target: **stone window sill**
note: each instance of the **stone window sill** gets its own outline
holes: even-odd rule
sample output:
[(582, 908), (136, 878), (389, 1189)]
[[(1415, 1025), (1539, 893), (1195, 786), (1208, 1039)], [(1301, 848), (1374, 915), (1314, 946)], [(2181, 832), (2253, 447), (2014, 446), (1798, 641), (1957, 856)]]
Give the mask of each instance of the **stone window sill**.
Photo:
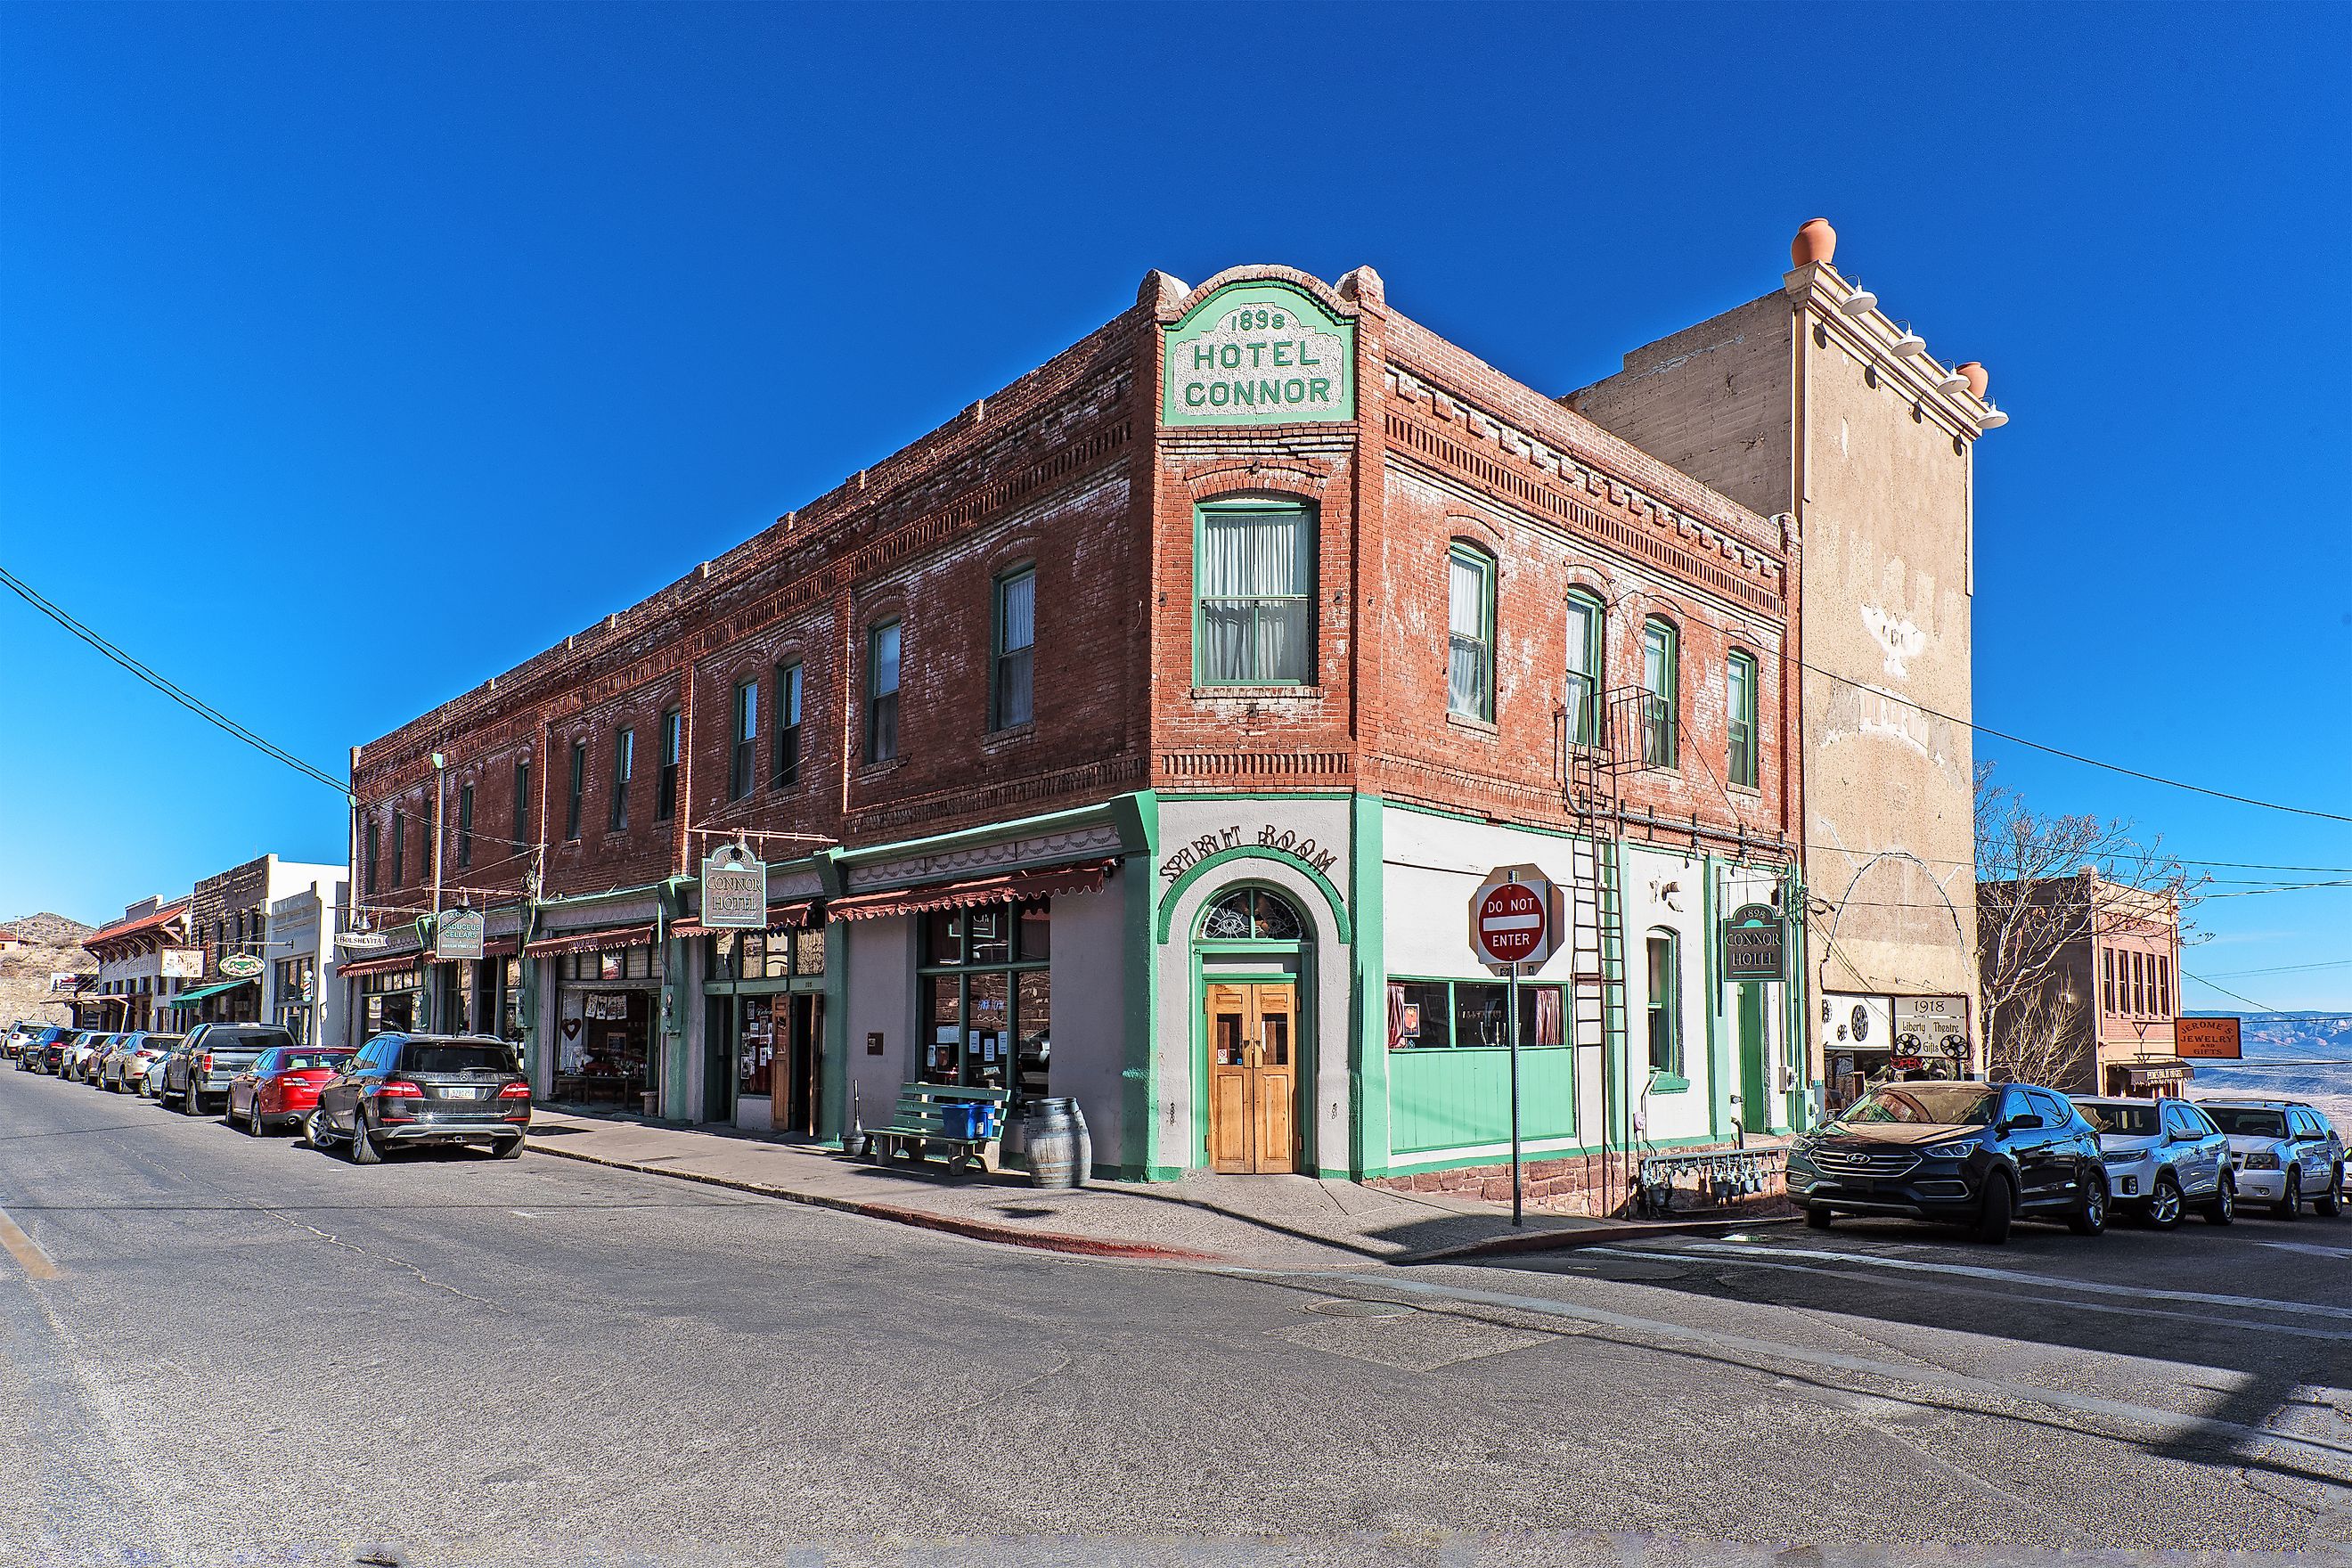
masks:
[(1319, 700), (1325, 693), (1319, 686), (1287, 685), (1256, 686), (1225, 685), (1196, 685), (1191, 689), (1191, 696), (1197, 700)]
[(1499, 728), (1497, 723), (1474, 716), (1458, 713), (1448, 710), (1445, 721), (1451, 726), (1466, 730), (1491, 741), (1499, 741)]

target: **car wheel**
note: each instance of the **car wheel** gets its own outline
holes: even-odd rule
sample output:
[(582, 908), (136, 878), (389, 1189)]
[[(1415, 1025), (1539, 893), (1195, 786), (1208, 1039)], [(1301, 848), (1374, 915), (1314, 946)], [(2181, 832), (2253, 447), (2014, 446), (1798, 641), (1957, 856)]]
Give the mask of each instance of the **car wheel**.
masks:
[(363, 1116), (355, 1116), (348, 1155), (354, 1164), (371, 1165), (382, 1163), (383, 1156), (382, 1150), (376, 1145), (367, 1130)]
[(2000, 1245), (2005, 1242), (2011, 1230), (2015, 1206), (2015, 1194), (2006, 1176), (1996, 1174), (1988, 1180), (1977, 1228), (1978, 1237), (1989, 1245)]
[(329, 1145), (324, 1127), (322, 1110), (313, 1110), (300, 1123), (301, 1142), (310, 1149), (323, 1152)]
[(1807, 1206), (1804, 1211), (1804, 1221), (1809, 1228), (1822, 1230), (1831, 1228), (1834, 1216), (1832, 1211), (1825, 1206)]
[(201, 1117), (203, 1113), (203, 1105), (201, 1094), (192, 1077), (184, 1092), (182, 1110), (184, 1113), (192, 1117)]
[(494, 1157), (502, 1160), (512, 1160), (519, 1159), (523, 1150), (525, 1140), (522, 1136), (516, 1136), (499, 1144), (494, 1152)]
[(2283, 1197), (2274, 1207), (2274, 1216), (2283, 1220), (2293, 1220), (2300, 1217), (2302, 1196), (2299, 1169), (2290, 1168), (2285, 1175)]
[(2214, 1198), (2204, 1209), (2204, 1216), (2210, 1225), (2229, 1226), (2234, 1218), (2235, 1194), (2233, 1182), (2225, 1178), (2219, 1185)]
[(2182, 1194), (2175, 1178), (2168, 1173), (2161, 1173), (2158, 1177), (2147, 1206), (2147, 1217), (2150, 1225), (2160, 1230), (2172, 1230), (2180, 1224), (2183, 1211)]
[(257, 1100), (249, 1103), (245, 1126), (247, 1131), (251, 1137), (259, 1138), (266, 1135), (265, 1121), (258, 1110), (258, 1103)]
[(2318, 1214), (2331, 1218), (2338, 1215), (2342, 1208), (2341, 1192), (2344, 1179), (2344, 1167), (2339, 1163), (2331, 1169), (2327, 1191), (2315, 1201), (2315, 1209)]
[[(2106, 1225), (2108, 1204), (2107, 1189), (2104, 1177), (2094, 1177), (2082, 1203), (2074, 1214), (2069, 1216), (2069, 1226), (2075, 1234), (2095, 1237), (2104, 1234)], [(2178, 1189), (2173, 1223), (2178, 1224)]]

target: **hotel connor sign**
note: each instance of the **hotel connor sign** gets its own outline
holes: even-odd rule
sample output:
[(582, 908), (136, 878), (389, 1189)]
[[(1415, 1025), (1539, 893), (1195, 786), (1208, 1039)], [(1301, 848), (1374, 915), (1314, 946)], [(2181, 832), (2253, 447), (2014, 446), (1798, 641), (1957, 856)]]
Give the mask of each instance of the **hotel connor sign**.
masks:
[(1162, 423), (1172, 427), (1348, 421), (1355, 416), (1354, 323), (1333, 316), (1307, 290), (1283, 281), (1236, 283), (1216, 291), (1166, 331)]

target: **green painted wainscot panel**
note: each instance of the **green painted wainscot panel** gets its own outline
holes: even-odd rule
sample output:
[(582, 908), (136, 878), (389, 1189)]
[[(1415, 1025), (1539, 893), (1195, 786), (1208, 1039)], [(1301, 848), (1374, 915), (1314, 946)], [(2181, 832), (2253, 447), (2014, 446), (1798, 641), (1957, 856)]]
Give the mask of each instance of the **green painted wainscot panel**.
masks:
[[(1398, 1155), (1507, 1142), (1509, 1136), (1509, 1051), (1474, 1047), (1396, 1050), (1389, 1053), (1391, 1148)], [(1562, 1046), (1521, 1051), (1522, 1143), (1574, 1135), (1573, 1081), (1575, 1050)]]

